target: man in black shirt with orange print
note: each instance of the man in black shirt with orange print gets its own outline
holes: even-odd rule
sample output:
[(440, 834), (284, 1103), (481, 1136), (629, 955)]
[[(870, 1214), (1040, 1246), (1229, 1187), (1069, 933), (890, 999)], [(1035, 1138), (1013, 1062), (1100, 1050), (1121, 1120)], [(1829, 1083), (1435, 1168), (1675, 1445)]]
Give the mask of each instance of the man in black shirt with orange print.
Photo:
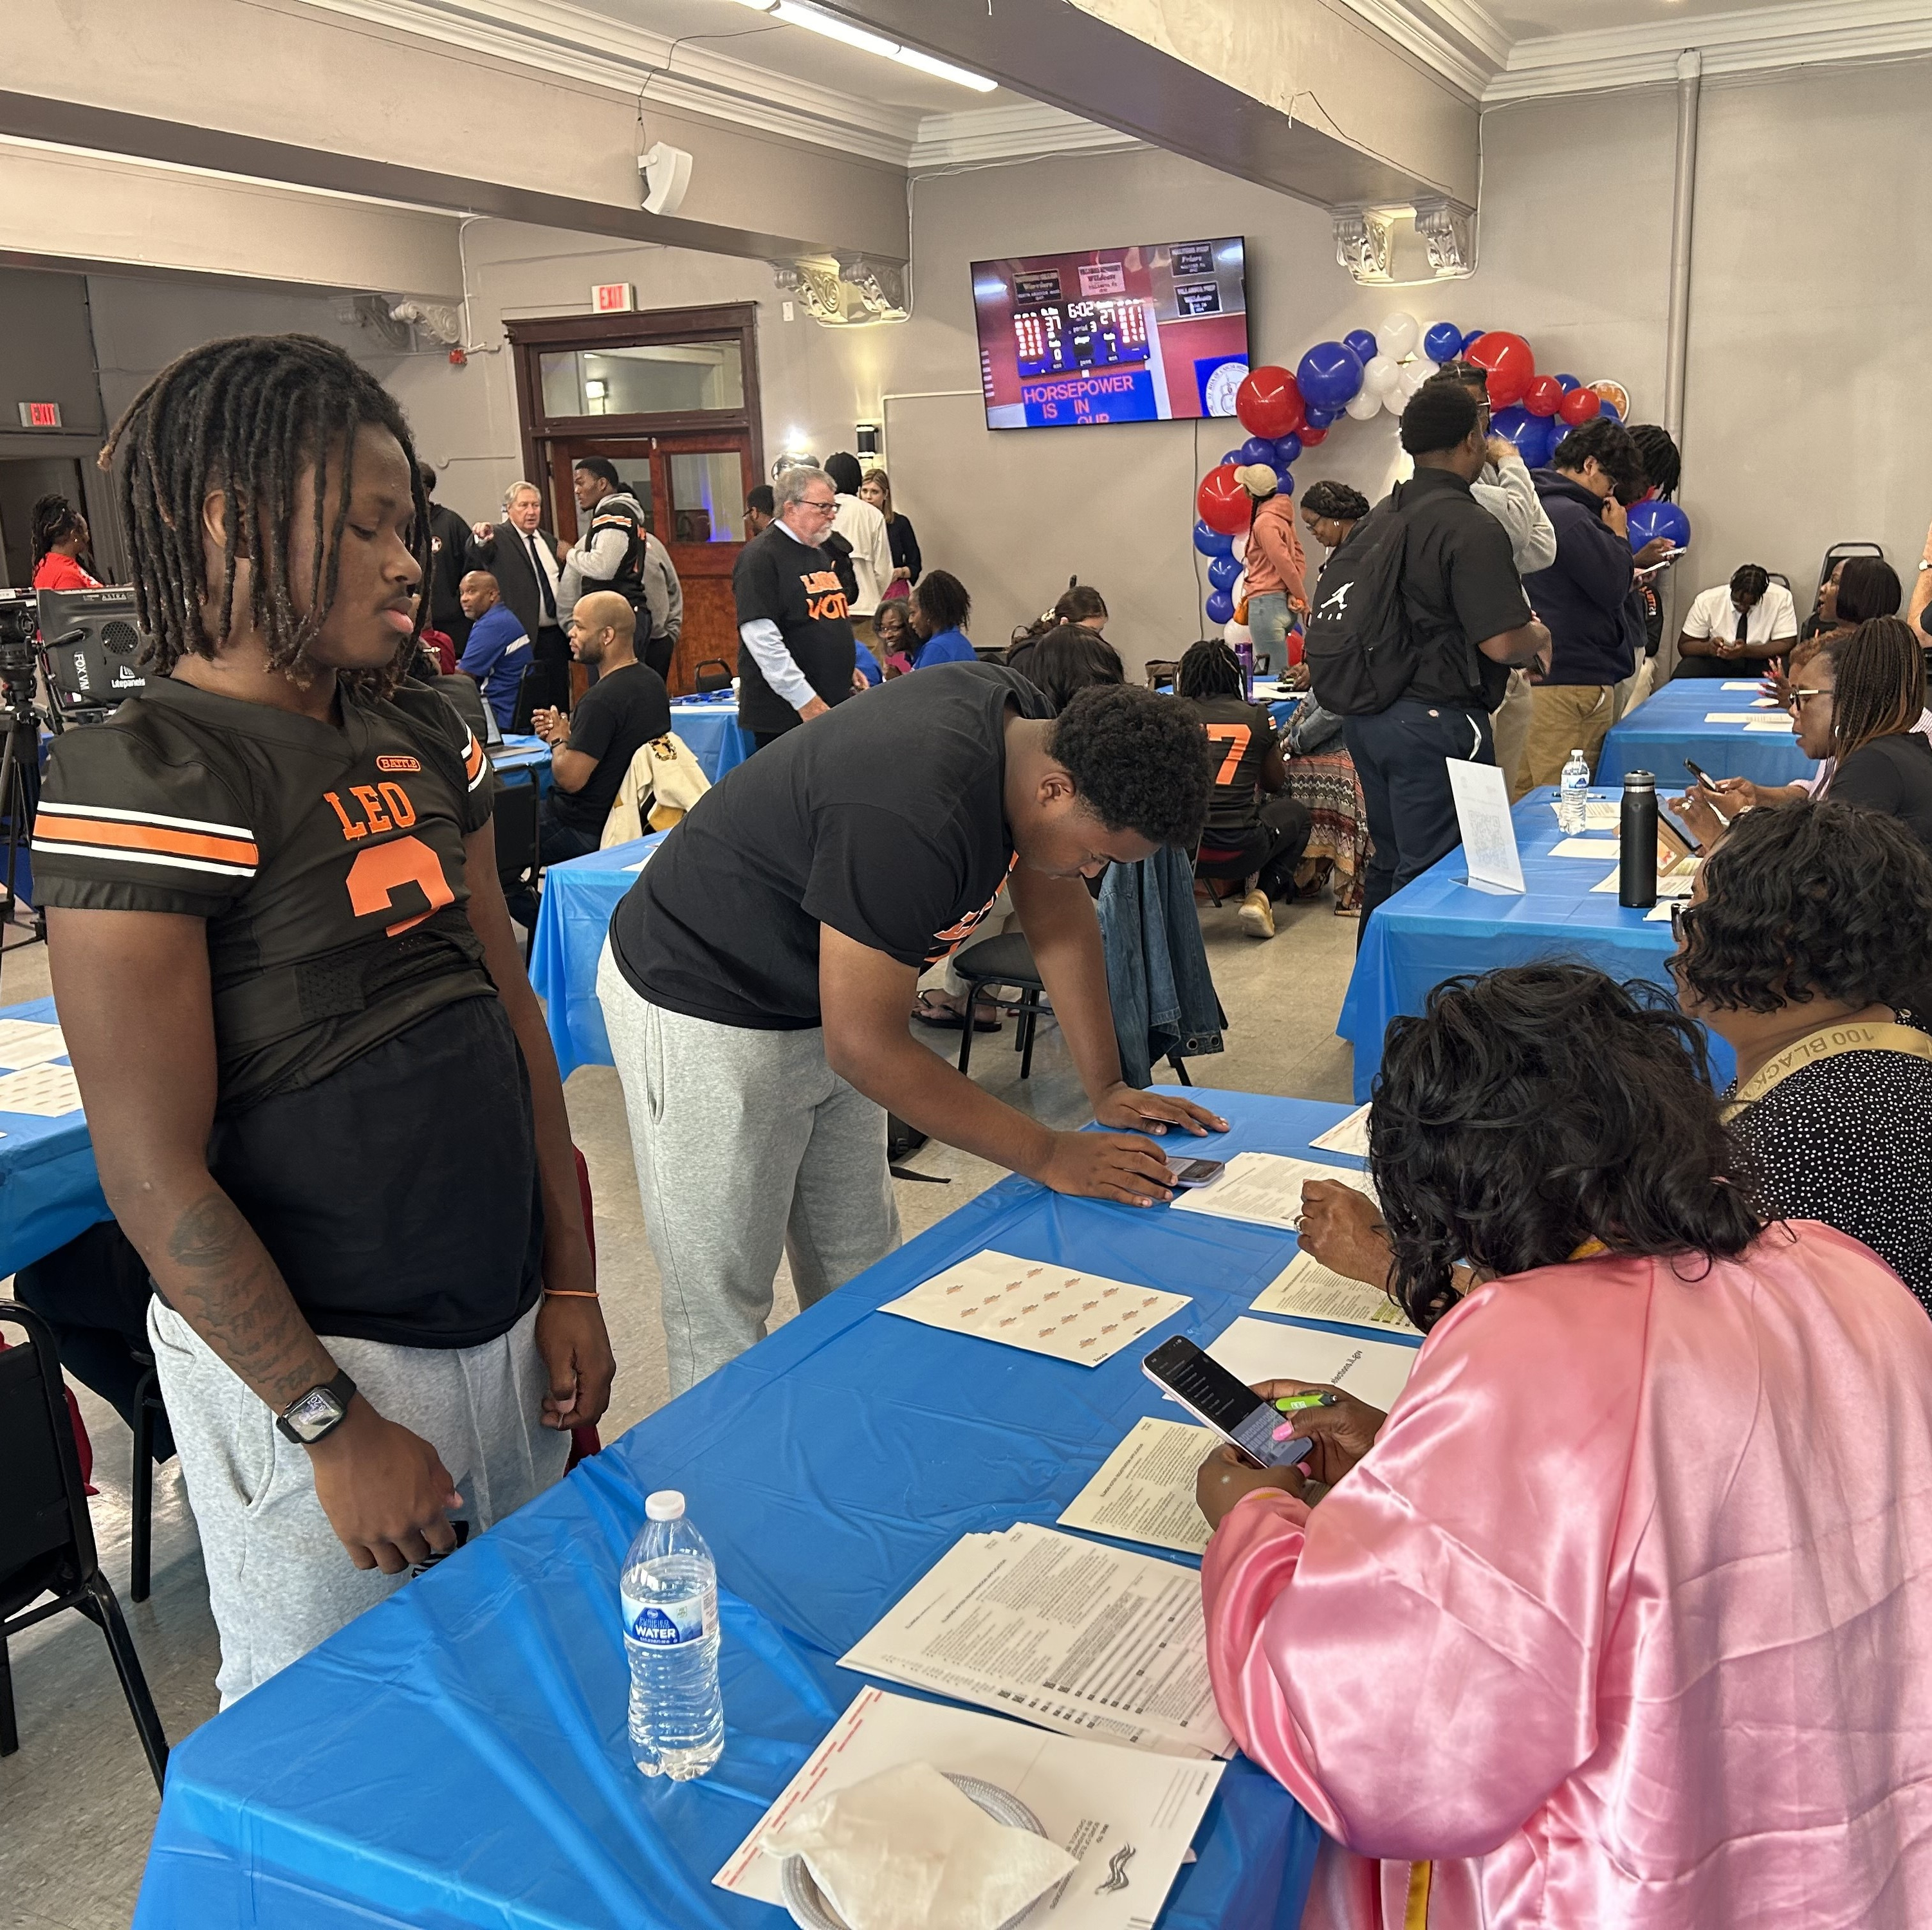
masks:
[(149, 686), (102, 723), (56, 742), (36, 828), (35, 881), (47, 912), (52, 983), (108, 1201), (157, 1284), (148, 1327), (200, 1536), (222, 1652), (219, 1688), (230, 1703), (398, 1585), (408, 1568), (454, 1545), (454, 1512), (484, 1528), (561, 1473), (571, 1428), (602, 1413), (614, 1370), (595, 1292), (560, 1079), (496, 878), (487, 761), (466, 727), (437, 694), (401, 678), (416, 649), (410, 606), (426, 554), (425, 511), (404, 422), (393, 401), (340, 350), (309, 337), (252, 337), (208, 344), (157, 376), (114, 432), (141, 620), (156, 641)]

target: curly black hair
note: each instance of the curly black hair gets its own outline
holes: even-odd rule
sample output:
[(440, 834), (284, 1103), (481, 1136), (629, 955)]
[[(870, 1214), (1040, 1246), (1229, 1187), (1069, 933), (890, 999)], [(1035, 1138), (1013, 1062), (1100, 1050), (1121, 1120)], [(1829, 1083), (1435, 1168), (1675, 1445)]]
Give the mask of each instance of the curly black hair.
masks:
[(1056, 721), (1049, 753), (1072, 776), (1076, 794), (1108, 830), (1130, 830), (1156, 845), (1191, 848), (1198, 842), (1205, 821), (1211, 789), (1213, 758), (1204, 731), (1191, 704), (1136, 686), (1106, 685), (1084, 689), (1076, 695)]
[(1399, 437), (1402, 449), (1414, 458), (1448, 451), (1462, 445), (1478, 428), (1480, 419), (1478, 403), (1470, 389), (1459, 380), (1439, 374), (1423, 383), (1406, 403), (1400, 417)]
[(1916, 836), (1896, 818), (1828, 800), (1756, 809), (1740, 816), (1702, 868), (1702, 898), (1679, 913), (1680, 947), (1670, 962), (1687, 1006), (1767, 1013), (1820, 996), (1852, 1006), (1913, 1004), (1932, 977), (1932, 860)]
[(36, 569), (56, 545), (80, 533), (84, 526), (81, 513), (62, 495), (51, 493), (34, 500), (30, 511), (30, 571)]
[[(415, 508), (412, 549), (426, 580), (431, 556), (428, 502), (406, 422), (398, 405), (376, 380), (338, 347), (311, 335), (245, 335), (208, 343), (184, 354), (148, 382), (116, 425), (98, 459), (104, 471), (120, 464), (122, 500), (140, 625), (153, 639), (148, 661), (164, 674), (188, 653), (211, 658), (234, 627), (237, 560), (250, 559), (249, 619), (266, 640), (270, 668), (297, 674), (335, 596), (340, 551), (353, 490), (356, 432), (365, 425), (388, 430), (400, 444), (411, 476)], [(306, 613), (297, 610), (288, 563), (296, 481), (307, 468), (315, 467), (313, 557)], [(225, 498), (228, 540), (219, 590), (205, 617), (207, 563), (202, 542), (204, 497), (218, 488)], [(415, 632), (400, 638), (391, 665), (349, 680), (360, 688), (386, 694), (415, 660)], [(339, 464), (341, 482), (330, 521), (330, 486)]]
[(963, 629), (970, 618), (972, 606), (971, 597), (961, 581), (950, 572), (936, 569), (926, 573), (911, 592), (911, 601), (926, 625), (920, 634), (928, 637), (954, 629)]
[(1642, 460), (1628, 430), (1622, 423), (1601, 415), (1568, 431), (1557, 444), (1550, 457), (1550, 467), (1561, 471), (1580, 474), (1585, 463), (1593, 457), (1610, 479), (1619, 502), (1628, 505), (1641, 496), (1648, 484)]
[(1659, 425), (1630, 424), (1628, 428), (1648, 482), (1662, 499), (1670, 500), (1682, 479), (1681, 453), (1672, 436)]
[(1564, 1262), (1592, 1238), (1616, 1253), (1733, 1256), (1748, 1246), (1764, 1223), (1754, 1176), (1725, 1130), (1710, 1083), (1702, 1030), (1670, 1006), (1661, 989), (1641, 981), (1624, 985), (1583, 965), (1548, 962), (1445, 980), (1430, 993), (1422, 1016), (1398, 1017), (1389, 1027), (1370, 1123), (1370, 1160), (1394, 1251), (1390, 1292), (1418, 1325), (1426, 1329), (1456, 1303), (1450, 1270), (1466, 1259), (1485, 1274), (1507, 1276)]

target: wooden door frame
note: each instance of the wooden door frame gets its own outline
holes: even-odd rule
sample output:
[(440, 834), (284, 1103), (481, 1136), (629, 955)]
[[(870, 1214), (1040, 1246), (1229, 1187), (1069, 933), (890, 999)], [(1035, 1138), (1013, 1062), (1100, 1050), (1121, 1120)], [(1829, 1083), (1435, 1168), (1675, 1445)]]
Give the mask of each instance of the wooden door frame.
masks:
[[(715, 432), (742, 434), (748, 440), (756, 469), (762, 473), (764, 443), (757, 345), (757, 304), (746, 302), (638, 311), (614, 314), (520, 319), (505, 324), (513, 356), (524, 475), (536, 482), (542, 451), (557, 440), (670, 437)], [(545, 353), (707, 341), (736, 341), (740, 350), (743, 404), (736, 409), (645, 414), (549, 416), (543, 409), (539, 357)]]

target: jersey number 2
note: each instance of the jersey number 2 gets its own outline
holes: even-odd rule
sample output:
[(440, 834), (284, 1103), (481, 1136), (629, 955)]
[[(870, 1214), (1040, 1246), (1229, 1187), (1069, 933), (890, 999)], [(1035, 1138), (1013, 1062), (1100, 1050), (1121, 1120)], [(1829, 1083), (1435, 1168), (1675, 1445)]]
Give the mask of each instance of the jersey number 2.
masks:
[(346, 879), (355, 915), (359, 917), (390, 908), (398, 887), (412, 882), (421, 888), (428, 899), (428, 909), (386, 926), (386, 935), (394, 938), (423, 922), (436, 911), (454, 902), (454, 895), (434, 851), (420, 839), (411, 834), (360, 851), (351, 865)]

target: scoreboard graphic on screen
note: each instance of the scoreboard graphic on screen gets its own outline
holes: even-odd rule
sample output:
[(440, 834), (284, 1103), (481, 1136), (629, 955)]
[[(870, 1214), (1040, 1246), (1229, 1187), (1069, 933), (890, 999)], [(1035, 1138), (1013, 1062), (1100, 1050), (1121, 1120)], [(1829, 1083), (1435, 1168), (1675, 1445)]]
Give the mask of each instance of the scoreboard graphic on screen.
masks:
[(1248, 366), (1244, 239), (1234, 237), (980, 263), (972, 270), (983, 390), (988, 428), (1064, 427), (1233, 415), (1234, 393)]

